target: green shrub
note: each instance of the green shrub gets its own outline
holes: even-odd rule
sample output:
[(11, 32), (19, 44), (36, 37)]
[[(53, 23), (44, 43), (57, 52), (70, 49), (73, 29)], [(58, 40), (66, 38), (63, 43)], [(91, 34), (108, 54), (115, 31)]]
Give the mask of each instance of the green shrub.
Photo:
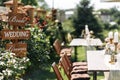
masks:
[(27, 40), (28, 48), (27, 49), (28, 53), (28, 57), (29, 57), (33, 67), (35, 66), (39, 66), (38, 67), (45, 63), (47, 60), (48, 62), (50, 51), (50, 46), (49, 39), (47, 39), (47, 38), (43, 31), (37, 27), (33, 27), (35, 28), (30, 28), (31, 34), (31, 36), (29, 40)]
[(27, 69), (27, 68), (30, 64), (29, 58), (25, 57), (21, 58), (16, 57), (14, 53), (6, 52), (2, 53), (0, 53), (0, 80), (17, 80), (22, 79), (22, 77), (25, 73), (25, 69)]

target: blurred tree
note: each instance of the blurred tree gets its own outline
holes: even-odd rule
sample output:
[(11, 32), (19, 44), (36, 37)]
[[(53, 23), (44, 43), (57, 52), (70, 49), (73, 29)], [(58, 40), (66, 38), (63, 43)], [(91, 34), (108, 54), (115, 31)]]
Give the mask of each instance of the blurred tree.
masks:
[(80, 36), (82, 32), (82, 30), (86, 29), (85, 28), (86, 23), (87, 24), (90, 30), (94, 31), (94, 35), (97, 37), (101, 37), (100, 34), (101, 36), (102, 28), (100, 24), (96, 18), (93, 14), (93, 7), (88, 5), (90, 4), (90, 1), (88, 0), (82, 0), (77, 6), (77, 8), (74, 15), (73, 16), (73, 23), (75, 30), (73, 33), (76, 37), (80, 37)]
[(20, 1), (26, 5), (30, 5), (37, 6), (38, 4), (37, 0), (22, 0)]
[(113, 8), (111, 8), (110, 11), (110, 15), (112, 15), (114, 20), (116, 21), (119, 26), (120, 24), (120, 11), (115, 7)]
[(55, 21), (57, 18), (57, 9), (52, 9), (52, 21)]
[(22, 0), (20, 1), (26, 5), (39, 6), (43, 8), (48, 9), (48, 6), (46, 2), (44, 1), (46, 0)]
[[(46, 2), (44, 1), (46, 0), (18, 0), (20, 1), (26, 5), (39, 6), (41, 6), (43, 8), (48, 9), (48, 6)], [(0, 6), (1, 6), (5, 5), (3, 3), (7, 1), (10, 1), (8, 0), (0, 0)]]
[(37, 0), (40, 2), (39, 5), (40, 6), (45, 9), (48, 9), (49, 7), (47, 3), (46, 4), (45, 0)]
[(0, 6), (1, 6), (5, 5), (3, 3), (9, 0), (0, 0)]
[(102, 13), (105, 13), (109, 15), (110, 17), (110, 21), (109, 22), (105, 22), (104, 25), (106, 30), (110, 30), (113, 29), (111, 30), (115, 29), (119, 29), (120, 23), (120, 11), (115, 7), (114, 7), (110, 9), (102, 9), (98, 10)]

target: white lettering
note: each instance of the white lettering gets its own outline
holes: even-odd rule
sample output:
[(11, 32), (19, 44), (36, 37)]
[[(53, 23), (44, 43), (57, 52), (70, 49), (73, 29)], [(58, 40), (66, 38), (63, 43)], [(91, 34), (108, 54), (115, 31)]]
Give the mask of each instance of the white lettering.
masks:
[(24, 17), (21, 19), (17, 19), (17, 17), (15, 16), (11, 17), (10, 17), (8, 21), (11, 22), (21, 23), (25, 23), (26, 21), (25, 17)]
[(8, 50), (12, 52), (14, 48), (14, 46), (10, 46), (10, 48)]
[(5, 36), (5, 37), (9, 37), (9, 33), (8, 32), (4, 32)]
[(25, 48), (14, 48), (14, 51), (25, 51), (27, 49)]
[(28, 38), (29, 36), (29, 31), (6, 31), (8, 32), (4, 32), (5, 38), (9, 38), (7, 37), (14, 38)]
[(15, 37), (14, 34), (14, 32), (9, 32), (10, 37)]
[(26, 48), (14, 48), (16, 47), (12, 45), (7, 49), (12, 52), (15, 51), (26, 51)]

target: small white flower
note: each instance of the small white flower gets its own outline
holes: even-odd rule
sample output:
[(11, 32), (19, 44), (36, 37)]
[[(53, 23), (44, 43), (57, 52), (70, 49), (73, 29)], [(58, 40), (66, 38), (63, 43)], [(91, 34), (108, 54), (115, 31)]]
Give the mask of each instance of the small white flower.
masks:
[(3, 80), (4, 77), (2, 73), (0, 73), (0, 80)]
[(6, 70), (2, 70), (2, 72), (4, 75), (8, 75), (7, 74)]
[(37, 38), (37, 35), (34, 35), (34, 38)]
[(12, 61), (13, 65), (16, 61), (14, 58)]
[(6, 69), (6, 71), (9, 77), (10, 76), (11, 76), (13, 72), (12, 70), (8, 69)]
[(4, 62), (0, 62), (0, 65), (4, 66), (2, 65), (6, 64)]
[(25, 69), (25, 68), (26, 67), (22, 66), (18, 68), (20, 69), (18, 70)]
[(17, 67), (16, 63), (14, 66), (15, 70)]

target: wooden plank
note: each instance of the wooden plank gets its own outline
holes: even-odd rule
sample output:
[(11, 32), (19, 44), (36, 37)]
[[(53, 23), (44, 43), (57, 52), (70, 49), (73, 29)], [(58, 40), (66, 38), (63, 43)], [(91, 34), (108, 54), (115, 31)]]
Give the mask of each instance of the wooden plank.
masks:
[(18, 1), (19, 0), (13, 0), (13, 13), (16, 14), (17, 13)]
[(16, 56), (17, 56), (21, 57), (26, 56), (27, 48), (27, 44), (25, 43), (20, 43), (12, 44), (8, 43), (7, 45), (6, 43), (6, 50), (7, 50), (16, 54)]
[(2, 30), (1, 33), (2, 39), (7, 39), (11, 40), (18, 39), (29, 39), (30, 37), (30, 31), (28, 30)]
[(27, 21), (27, 19), (24, 13), (19, 13), (15, 14), (11, 12), (10, 14), (9, 12), (9, 16), (8, 21), (10, 25), (20, 27), (18, 26), (23, 27), (24, 27)]

